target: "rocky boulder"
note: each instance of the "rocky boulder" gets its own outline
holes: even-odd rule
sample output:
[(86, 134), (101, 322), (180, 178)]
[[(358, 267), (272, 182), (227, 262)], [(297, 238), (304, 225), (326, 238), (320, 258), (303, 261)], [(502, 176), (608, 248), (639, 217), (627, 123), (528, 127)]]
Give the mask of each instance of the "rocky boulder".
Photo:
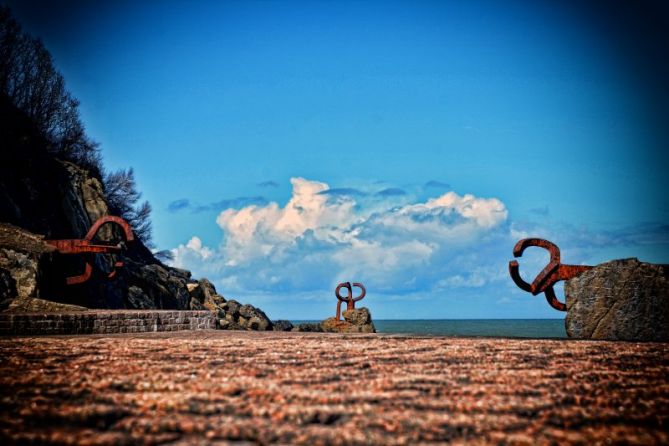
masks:
[(278, 320), (272, 322), (272, 330), (275, 331), (289, 331), (293, 330), (294, 326), (290, 321), (286, 320)]
[(7, 224), (0, 223), (0, 311), (8, 308), (14, 299), (24, 299), (35, 298), (39, 296), (39, 285), (41, 280), (40, 267), (49, 258), (54, 249), (44, 242), (44, 238), (14, 226)]
[(241, 306), (239, 310), (240, 316), (237, 322), (242, 326), (252, 330), (264, 331), (272, 329), (272, 323), (263, 311), (251, 305), (247, 304)]
[(4, 312), (13, 313), (69, 313), (89, 310), (87, 308), (79, 306), (59, 303), (37, 298), (15, 298)]
[(353, 333), (376, 333), (375, 328), (372, 321), (370, 312), (367, 308), (363, 307), (358, 309), (347, 310), (343, 312), (344, 321), (338, 320), (334, 317), (325, 320), (320, 324), (324, 332)]
[(324, 330), (321, 324), (322, 323), (301, 323), (293, 327), (291, 331), (298, 332), (323, 332)]
[[(0, 311), (6, 309), (10, 304), (17, 296), (18, 293), (16, 289), (16, 282), (9, 271), (5, 269), (0, 268)], [(0, 252), (0, 256), (4, 255)]]
[(231, 330), (246, 330), (265, 331), (273, 329), (273, 324), (263, 311), (249, 304), (244, 305), (232, 299), (227, 300), (222, 296), (218, 295), (213, 284), (206, 279), (200, 281), (188, 283), (187, 288), (190, 294), (190, 305), (192, 309), (206, 309), (216, 314), (217, 322), (217, 328)]
[(0, 281), (0, 294), (7, 299), (14, 297), (37, 297), (38, 271), (40, 258), (30, 253), (0, 247), (0, 276), (3, 278)]
[(568, 280), (565, 284), (567, 315), (565, 321), (567, 334), (574, 338), (643, 341), (669, 341), (669, 266), (646, 263), (633, 258), (612, 261), (598, 265), (575, 278)]
[(196, 282), (187, 283), (187, 288), (191, 298), (190, 301), (190, 308), (193, 310), (200, 310), (205, 309), (213, 312), (218, 313), (220, 306), (226, 302), (226, 299), (222, 296), (218, 295), (214, 286), (208, 279), (202, 279)]
[(188, 279), (167, 266), (158, 263), (146, 264), (126, 259), (122, 274), (123, 278), (129, 287), (128, 298), (125, 307), (132, 308), (177, 309), (183, 310), (190, 309), (191, 297), (187, 285)]

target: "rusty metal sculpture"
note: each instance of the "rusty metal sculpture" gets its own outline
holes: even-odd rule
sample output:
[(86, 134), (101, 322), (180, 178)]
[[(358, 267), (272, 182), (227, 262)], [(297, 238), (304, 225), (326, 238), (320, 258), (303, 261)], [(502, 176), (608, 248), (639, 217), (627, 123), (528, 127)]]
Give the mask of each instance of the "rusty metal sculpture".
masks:
[[(341, 306), (342, 302), (346, 302), (347, 306), (346, 311), (351, 310), (355, 308), (355, 302), (362, 300), (366, 295), (366, 289), (362, 283), (358, 283), (342, 282), (336, 287), (335, 294), (338, 299), (336, 317), (337, 320), (341, 320)], [(361, 289), (361, 293), (358, 297), (353, 297), (352, 287), (357, 287)], [(339, 291), (343, 288), (348, 289), (348, 296), (342, 296)]]
[[(62, 254), (86, 254), (109, 253), (117, 253), (121, 251), (122, 247), (121, 243), (114, 245), (94, 243), (93, 240), (96, 235), (103, 225), (109, 223), (118, 225), (122, 230), (126, 242), (130, 242), (134, 240), (134, 235), (130, 226), (124, 219), (114, 216), (106, 216), (97, 220), (91, 227), (83, 239), (75, 239), (45, 240), (45, 242), (53, 247)], [(85, 262), (85, 272), (80, 275), (69, 277), (65, 280), (68, 285), (80, 284), (85, 282), (91, 277), (92, 271), (92, 267), (91, 260), (87, 258)], [(117, 269), (125, 265), (120, 261), (114, 262), (114, 269), (106, 276), (111, 279), (116, 275)]]
[(527, 283), (520, 277), (518, 261), (514, 260), (509, 262), (509, 272), (512, 279), (519, 287), (535, 296), (543, 292), (549, 304), (554, 308), (560, 311), (566, 311), (566, 305), (558, 300), (553, 287), (557, 282), (573, 278), (592, 268), (592, 266), (582, 265), (568, 265), (560, 263), (560, 250), (556, 245), (549, 241), (537, 238), (528, 238), (520, 240), (514, 247), (513, 252), (514, 257), (521, 257), (525, 249), (531, 246), (535, 246), (543, 248), (549, 251), (550, 255), (550, 261), (546, 267), (540, 272), (531, 284)]

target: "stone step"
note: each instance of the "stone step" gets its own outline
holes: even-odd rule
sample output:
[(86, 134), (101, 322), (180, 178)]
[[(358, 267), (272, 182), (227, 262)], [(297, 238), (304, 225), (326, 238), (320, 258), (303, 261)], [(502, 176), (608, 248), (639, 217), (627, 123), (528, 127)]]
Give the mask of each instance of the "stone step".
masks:
[(60, 313), (0, 313), (0, 335), (4, 336), (19, 335), (56, 335), (89, 334), (133, 333), (168, 331), (216, 329), (215, 315), (208, 311), (148, 310), (89, 310), (80, 312)]

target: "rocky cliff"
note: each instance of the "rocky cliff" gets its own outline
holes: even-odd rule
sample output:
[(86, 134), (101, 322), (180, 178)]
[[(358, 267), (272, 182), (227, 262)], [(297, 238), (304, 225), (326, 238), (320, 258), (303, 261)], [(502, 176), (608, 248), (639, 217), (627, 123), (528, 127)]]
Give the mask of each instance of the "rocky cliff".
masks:
[[(158, 260), (139, 239), (129, 243), (121, 255), (91, 255), (95, 266), (92, 278), (81, 285), (65, 285), (65, 277), (82, 274), (84, 266), (81, 255), (61, 255), (45, 243), (44, 239), (62, 239), (83, 238), (92, 224), (101, 217), (110, 214), (100, 178), (75, 164), (57, 159), (48, 152), (48, 144), (29, 119), (4, 99), (0, 103), (0, 242), (0, 309), (18, 311), (45, 307), (33, 299), (54, 303), (50, 308), (57, 309), (57, 304), (92, 308), (161, 309), (207, 309), (216, 313), (223, 327), (265, 330), (273, 326), (263, 311), (222, 298), (206, 279), (199, 281), (192, 278), (190, 272), (170, 267)], [(99, 232), (97, 237), (106, 242), (121, 241), (120, 234), (110, 225)], [(108, 280), (105, 275), (119, 259), (125, 263), (113, 280)]]

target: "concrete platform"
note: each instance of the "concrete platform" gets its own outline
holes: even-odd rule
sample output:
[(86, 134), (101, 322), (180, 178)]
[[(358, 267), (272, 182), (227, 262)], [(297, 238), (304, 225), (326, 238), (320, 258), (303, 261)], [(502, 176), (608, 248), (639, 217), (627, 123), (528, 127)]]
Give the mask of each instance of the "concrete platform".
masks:
[(592, 341), (496, 339), (307, 333), (201, 331), (79, 336), (7, 337), (0, 339), (0, 444), (249, 444), (346, 445), (519, 444), (668, 444), (669, 436), (669, 344)]

